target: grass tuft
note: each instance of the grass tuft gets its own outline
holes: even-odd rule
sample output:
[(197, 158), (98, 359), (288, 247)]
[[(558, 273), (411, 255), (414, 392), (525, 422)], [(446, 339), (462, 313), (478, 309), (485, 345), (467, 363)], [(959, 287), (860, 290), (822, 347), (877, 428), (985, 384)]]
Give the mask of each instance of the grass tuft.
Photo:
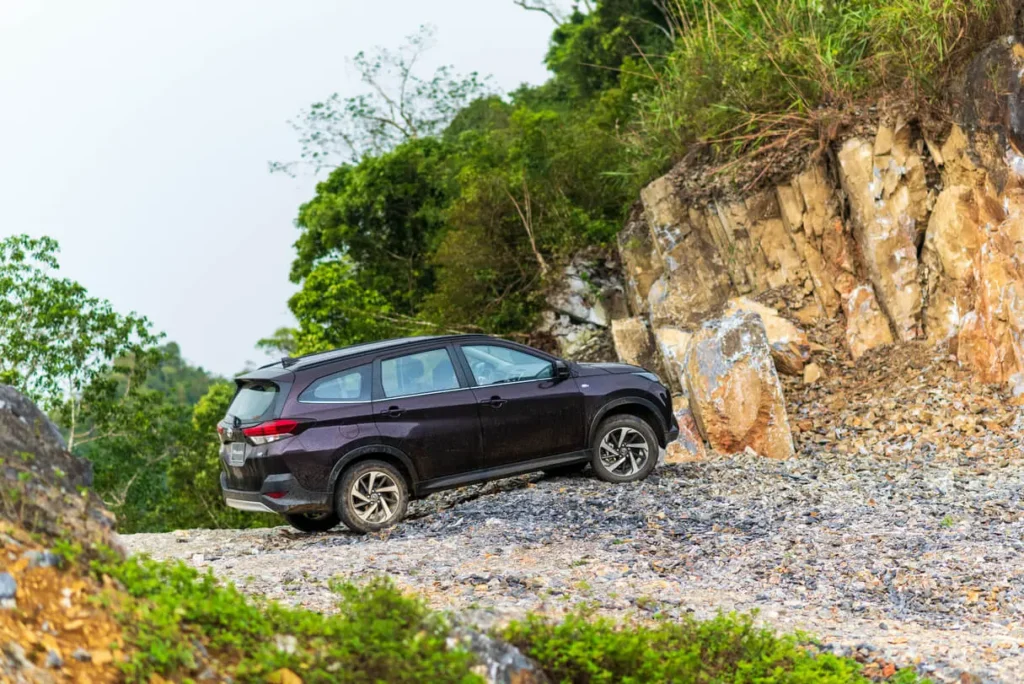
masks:
[(751, 0), (671, 0), (676, 39), (669, 55), (647, 56), (631, 68), (652, 74), (655, 85), (637, 94), (637, 116), (626, 141), (637, 164), (679, 160), (694, 143), (708, 143), (719, 160), (741, 158), (796, 144), (809, 146), (836, 134), (843, 115), (858, 103), (891, 97), (929, 111), (946, 104), (954, 76), (969, 57), (998, 36), (1012, 32), (1016, 11), (1010, 0)]

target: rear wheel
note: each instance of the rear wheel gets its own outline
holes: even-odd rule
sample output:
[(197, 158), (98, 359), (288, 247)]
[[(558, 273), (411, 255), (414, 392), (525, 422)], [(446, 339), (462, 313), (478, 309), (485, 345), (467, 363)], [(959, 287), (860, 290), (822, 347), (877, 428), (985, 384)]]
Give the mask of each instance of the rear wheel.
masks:
[(360, 462), (348, 468), (342, 475), (336, 493), (335, 508), (342, 522), (353, 531), (365, 533), (379, 530), (395, 524), (404, 518), (409, 500), (408, 487), (404, 477), (397, 468), (384, 461), (370, 460)]
[(640, 418), (632, 415), (615, 415), (603, 421), (596, 431), (592, 445), (593, 451), (591, 463), (595, 473), (602, 480), (619, 483), (636, 481), (646, 478), (655, 467), (659, 456), (659, 445), (654, 432), (649, 424)]
[(290, 525), (296, 529), (303, 532), (320, 532), (327, 531), (339, 525), (340, 519), (336, 513), (332, 511), (317, 513), (309, 513), (289, 514), (283, 515)]

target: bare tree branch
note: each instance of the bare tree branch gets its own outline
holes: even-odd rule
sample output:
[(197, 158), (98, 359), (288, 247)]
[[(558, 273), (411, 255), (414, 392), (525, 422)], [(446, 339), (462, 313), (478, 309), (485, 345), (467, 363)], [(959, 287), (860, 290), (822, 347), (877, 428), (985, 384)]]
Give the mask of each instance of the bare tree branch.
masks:
[(527, 0), (513, 0), (514, 4), (526, 10), (541, 12), (547, 16), (557, 25), (563, 24), (565, 20), (563, 13), (557, 7), (554, 2), (547, 0), (537, 0), (532, 4)]
[(520, 217), (522, 223), (527, 233), (533, 253), (540, 267), (542, 275), (546, 275), (548, 271), (548, 265), (539, 251), (535, 240), (532, 222), (532, 214), (528, 189), (527, 184), (524, 177), (523, 182), (525, 213), (520, 204), (507, 188), (505, 190), (506, 194), (513, 203)]

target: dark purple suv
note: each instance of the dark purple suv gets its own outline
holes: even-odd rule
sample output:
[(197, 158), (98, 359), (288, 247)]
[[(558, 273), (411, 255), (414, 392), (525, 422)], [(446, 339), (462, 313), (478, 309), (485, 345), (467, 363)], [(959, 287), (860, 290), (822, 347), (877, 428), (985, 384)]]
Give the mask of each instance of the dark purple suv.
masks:
[(360, 533), (377, 530), (402, 520), (409, 500), (441, 490), (533, 471), (562, 472), (581, 470), (589, 464), (600, 479), (625, 483), (646, 477), (656, 465), (660, 449), (679, 435), (668, 391), (654, 374), (631, 365), (570, 363), (526, 346), (480, 334), (439, 337), (418, 337), (369, 343), (278, 362), (238, 377), (236, 395), (218, 429), (221, 441), (222, 487), (227, 505), (243, 510), (281, 513), (299, 531), (323, 531), (342, 523)]

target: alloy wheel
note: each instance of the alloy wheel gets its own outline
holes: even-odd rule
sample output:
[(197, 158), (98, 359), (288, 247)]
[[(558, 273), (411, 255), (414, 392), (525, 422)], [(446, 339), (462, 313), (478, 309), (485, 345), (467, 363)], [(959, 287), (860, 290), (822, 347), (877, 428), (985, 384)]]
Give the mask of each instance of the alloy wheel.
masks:
[(649, 449), (647, 441), (642, 433), (630, 427), (618, 427), (609, 431), (602, 440), (599, 447), (601, 462), (610, 473), (620, 476), (629, 476), (633, 475), (641, 470), (649, 457)]
[(376, 470), (371, 470), (358, 478), (352, 486), (349, 495), (352, 508), (360, 519), (368, 523), (383, 523), (390, 519), (399, 507), (400, 499), (400, 492), (397, 484), (388, 473)]

